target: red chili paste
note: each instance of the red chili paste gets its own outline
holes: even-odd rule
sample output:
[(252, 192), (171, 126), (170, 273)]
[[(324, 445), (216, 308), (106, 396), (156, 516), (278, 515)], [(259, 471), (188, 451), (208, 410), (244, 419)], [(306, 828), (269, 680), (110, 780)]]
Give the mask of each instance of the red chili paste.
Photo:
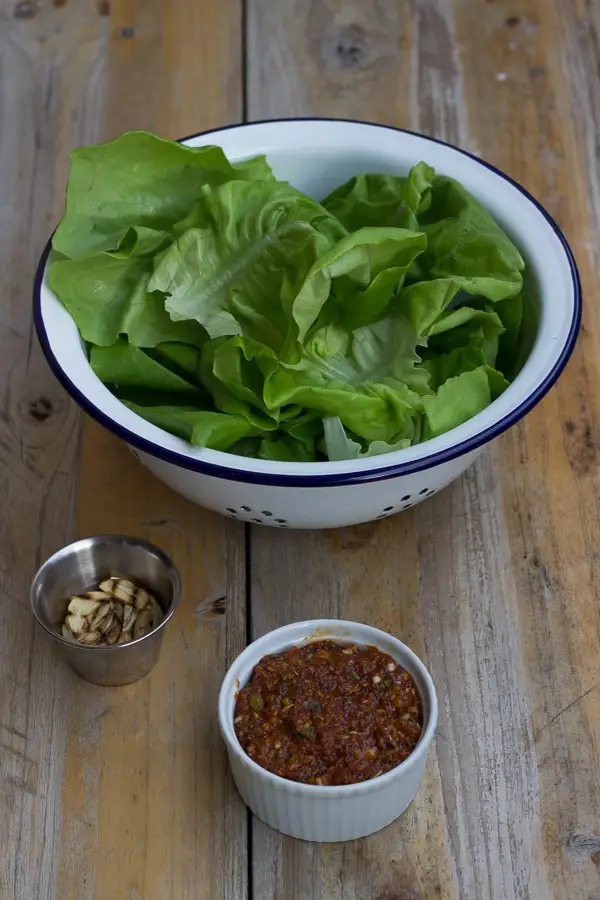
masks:
[(413, 679), (392, 657), (373, 646), (341, 645), (332, 640), (321, 640), (263, 657), (256, 666), (247, 685), (239, 691), (234, 714), (234, 727), (241, 746), (252, 759), (264, 768), (286, 779), (316, 785), (344, 785), (368, 780), (392, 769), (408, 757), (418, 742), (422, 728), (422, 703)]

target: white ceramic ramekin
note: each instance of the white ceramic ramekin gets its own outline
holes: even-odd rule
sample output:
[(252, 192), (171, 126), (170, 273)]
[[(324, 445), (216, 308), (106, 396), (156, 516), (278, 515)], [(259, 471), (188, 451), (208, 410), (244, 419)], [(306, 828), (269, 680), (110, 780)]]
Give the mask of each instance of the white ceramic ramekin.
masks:
[[(322, 619), (290, 624), (269, 633), (249, 645), (230, 667), (224, 679), (219, 696), (219, 721), (234, 779), (240, 795), (256, 816), (276, 830), (299, 839), (321, 842), (335, 842), (356, 839), (374, 833), (394, 821), (411, 803), (419, 787), (437, 721), (437, 697), (432, 679), (422, 662), (408, 647), (391, 635), (368, 625), (333, 619)], [(236, 737), (233, 722), (237, 690), (247, 682), (256, 664), (266, 655), (278, 652), (288, 647), (323, 638), (332, 638), (341, 642), (375, 646), (392, 656), (415, 680), (423, 705), (423, 729), (419, 743), (411, 755), (397, 767), (374, 779), (353, 785), (335, 786), (306, 785), (282, 778), (264, 769), (247, 756)]]

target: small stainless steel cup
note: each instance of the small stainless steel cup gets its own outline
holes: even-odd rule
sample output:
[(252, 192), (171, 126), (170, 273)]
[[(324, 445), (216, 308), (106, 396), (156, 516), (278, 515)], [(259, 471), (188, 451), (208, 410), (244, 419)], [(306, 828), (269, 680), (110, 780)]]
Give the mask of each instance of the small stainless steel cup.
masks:
[[(83, 539), (64, 547), (47, 560), (37, 573), (31, 586), (30, 599), (33, 612), (39, 624), (59, 645), (67, 660), (77, 673), (88, 681), (103, 685), (124, 685), (140, 679), (152, 669), (158, 658), (164, 630), (179, 602), (181, 589), (179, 573), (169, 556), (157, 547), (142, 539), (123, 535), (101, 535)], [(74, 595), (92, 589), (110, 575), (128, 579), (146, 588), (157, 600), (163, 611), (163, 617), (159, 624), (147, 634), (128, 643), (105, 646), (84, 646), (62, 638), (61, 629), (70, 599)]]

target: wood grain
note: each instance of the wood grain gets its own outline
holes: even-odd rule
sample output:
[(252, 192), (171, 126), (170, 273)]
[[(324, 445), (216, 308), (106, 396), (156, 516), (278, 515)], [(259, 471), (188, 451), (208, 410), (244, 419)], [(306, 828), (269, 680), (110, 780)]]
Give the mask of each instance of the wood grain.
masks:
[[(536, 766), (535, 807), (528, 803), (523, 810), (540, 875), (540, 897), (544, 889), (557, 897), (588, 898), (600, 893), (599, 869), (592, 859), (600, 848), (600, 781), (599, 777), (600, 695), (596, 693), (600, 682), (599, 590), (594, 570), (594, 547), (598, 537), (597, 469), (595, 453), (598, 416), (598, 363), (591, 336), (598, 334), (596, 273), (587, 245), (595, 224), (592, 199), (597, 189), (597, 174), (581, 151), (589, 149), (572, 127), (575, 120), (592, 137), (593, 123), (568, 84), (582, 85), (572, 77), (580, 69), (581, 44), (588, 40), (588, 114), (598, 107), (598, 80), (591, 68), (589, 41), (598, 31), (598, 9), (594, 21), (593, 4), (576, 8), (561, 4), (521, 3), (515, 21), (499, 6), (494, 29), (481, 33), (471, 61), (481, 66), (483, 54), (493, 67), (502, 59), (506, 80), (479, 79), (477, 101), (499, 112), (499, 122), (471, 123), (477, 133), (490, 135), (492, 159), (522, 180), (544, 203), (565, 229), (579, 260), (586, 298), (583, 334), (577, 351), (563, 378), (541, 407), (505, 438), (497, 458), (504, 498), (504, 532), (508, 539), (507, 567), (515, 581), (512, 617), (521, 636), (521, 653), (527, 687), (527, 741)], [(464, 42), (474, 39), (473, 21), (464, 15), (457, 26)], [(511, 140), (502, 139), (504, 119), (511, 122)], [(513, 839), (518, 847), (522, 836), (516, 831)]]
[[(77, 479), (73, 476), (78, 450), (78, 415), (44, 366), (32, 334), (29, 299), (36, 259), (61, 210), (69, 149), (109, 137), (126, 128), (145, 127), (173, 136), (235, 120), (241, 115), (241, 11), (238, 2), (177, 3), (175, 10), (159, 2), (72, 2), (4, 4), (0, 24), (3, 76), (0, 80), (1, 248), (5, 282), (0, 314), (2, 413), (0, 429), (0, 471), (5, 503), (1, 520), (0, 573), (2, 596), (0, 731), (0, 895), (5, 900), (91, 898), (240, 898), (247, 894), (246, 811), (233, 790), (215, 724), (216, 693), (228, 660), (240, 652), (245, 636), (244, 530), (182, 501), (148, 475), (122, 445), (87, 421)], [(77, 532), (122, 531), (144, 535), (172, 552), (183, 572), (184, 598), (176, 622), (166, 638), (159, 665), (147, 680), (123, 689), (103, 690), (75, 677), (32, 626), (26, 588), (37, 563), (73, 535), (74, 480), (77, 484)]]
[[(600, 6), (592, 0), (246, 0), (155, 0), (0, 0), (0, 263), (4, 278), (0, 317), (0, 674), (0, 900), (375, 900), (596, 900), (600, 895), (600, 805), (599, 364), (598, 243), (600, 239)], [(44, 365), (32, 334), (29, 295), (36, 259), (61, 210), (69, 149), (134, 128), (151, 128), (170, 138), (243, 118), (243, 78), (249, 118), (315, 114), (361, 118), (408, 127), (458, 143), (504, 169), (540, 198), (564, 228), (579, 261), (585, 296), (584, 327), (577, 351), (559, 384), (530, 416), (491, 447), (461, 481), (417, 508), (378, 524), (323, 534), (251, 528), (247, 547), (243, 527), (186, 503), (149, 475), (122, 444), (88, 421), (79, 440), (79, 417)], [(422, 790), (399, 823), (364, 841), (320, 847), (283, 838), (249, 817), (232, 787), (213, 712), (221, 674), (247, 637), (313, 614), (361, 619), (396, 633), (426, 659), (438, 685), (441, 724)], [(99, 689), (76, 678), (34, 629), (27, 605), (27, 585), (37, 564), (72, 535), (119, 529), (149, 537), (172, 553), (183, 571), (185, 598), (150, 677), (124, 689)]]
[[(598, 414), (595, 285), (591, 251), (597, 238), (592, 210), (598, 189), (597, 150), (592, 124), (598, 109), (598, 9), (591, 3), (428, 1), (408, 3), (287, 2), (274, 10), (264, 1), (249, 5), (249, 110), (251, 117), (317, 114), (362, 118), (398, 124), (453, 141), (504, 168), (540, 197), (565, 228), (580, 261), (588, 305), (580, 348), (559, 386), (526, 421), (500, 440), (461, 481), (417, 509), (387, 522), (336, 534), (284, 534), (252, 529), (252, 633), (257, 634), (290, 619), (329, 613), (372, 622), (394, 631), (426, 657), (438, 686), (441, 704), (440, 729), (424, 788), (406, 817), (379, 835), (343, 848), (306, 846), (280, 837), (253, 823), (254, 886), (260, 898), (369, 897), (385, 900), (424, 898), (592, 898), (600, 895), (599, 840), (600, 740), (598, 594), (594, 566), (598, 523), (596, 441)], [(269, 41), (261, 25), (269, 14)]]
[(0, 4), (0, 264), (3, 278), (0, 315), (0, 618), (0, 897), (10, 900), (52, 897), (59, 857), (60, 790), (66, 734), (63, 724), (73, 697), (70, 682), (33, 623), (28, 604), (28, 586), (37, 564), (70, 537), (72, 525), (73, 473), (78, 446), (78, 415), (44, 364), (33, 333), (30, 298), (36, 262), (61, 207), (67, 154), (73, 145), (97, 138), (97, 124), (85, 111), (98, 100), (98, 76), (105, 33), (105, 22), (83, 2), (74, 3), (68, 17), (50, 5), (4, 2)]
[[(543, 405), (506, 439), (501, 465), (505, 481), (506, 531), (511, 552), (509, 563), (515, 579), (517, 607), (530, 697), (531, 727), (539, 784), (539, 857), (543, 859), (546, 882), (557, 896), (588, 898), (600, 893), (600, 880), (597, 864), (600, 798), (599, 765), (600, 698), (596, 692), (600, 682), (598, 598), (594, 546), (598, 536), (596, 442), (598, 415), (598, 368), (592, 335), (597, 335), (597, 271), (588, 249), (595, 223), (592, 198), (597, 190), (597, 173), (586, 158), (587, 142), (571, 127), (561, 127), (560, 120), (586, 127), (586, 138), (593, 137), (593, 97), (598, 102), (598, 77), (592, 77), (589, 41), (598, 32), (592, 6), (521, 5), (519, 20), (505, 39), (522, 59), (520, 68), (507, 68), (507, 87), (519, 84), (520, 105), (511, 104), (511, 117), (515, 122), (514, 142), (504, 152), (502, 164), (515, 170), (563, 225), (579, 260), (585, 293), (584, 329), (577, 352), (559, 385)], [(587, 67), (588, 111), (581, 107), (582, 97), (568, 89), (570, 82), (581, 88), (581, 78), (575, 80), (586, 41), (588, 48)], [(483, 102), (502, 104), (496, 88)]]
[[(123, 689), (101, 690), (77, 681), (77, 700), (67, 721), (67, 750), (64, 779), (62, 842), (68, 852), (63, 853), (58, 898), (107, 897), (117, 888), (126, 900), (179, 900), (183, 898), (236, 900), (247, 895), (246, 811), (233, 788), (222, 749), (215, 716), (217, 692), (227, 664), (242, 649), (245, 638), (244, 529), (184, 501), (155, 480), (120, 443), (88, 421), (85, 426), (77, 486), (77, 525), (79, 533), (114, 531), (144, 535), (172, 553), (183, 575), (183, 600), (172, 629), (166, 635), (159, 663), (149, 678)], [(124, 2), (112, 4), (102, 136), (108, 138), (127, 128), (144, 128), (172, 137), (230, 122), (240, 116), (241, 91), (240, 46), (241, 10), (237, 2)]]
[(223, 897), (235, 899), (246, 896), (246, 812), (231, 783), (215, 717), (218, 689), (227, 664), (241, 651), (245, 637), (245, 572), (243, 527), (194, 506), (168, 490), (138, 463), (124, 445), (90, 422), (85, 425), (78, 487), (77, 520), (80, 534), (103, 533), (116, 530), (147, 537), (176, 558), (183, 580), (183, 599), (172, 626), (166, 633), (159, 662), (148, 678), (125, 688), (101, 689), (73, 677), (75, 700), (66, 722), (67, 744), (63, 787), (62, 862), (57, 896), (63, 900), (109, 897), (117, 884), (125, 899), (170, 900)]

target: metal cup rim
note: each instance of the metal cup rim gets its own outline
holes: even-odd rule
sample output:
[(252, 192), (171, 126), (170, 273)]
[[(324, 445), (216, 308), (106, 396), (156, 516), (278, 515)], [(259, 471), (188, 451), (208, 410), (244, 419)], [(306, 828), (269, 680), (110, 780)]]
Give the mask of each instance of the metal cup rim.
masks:
[[(81, 538), (62, 547), (56, 551), (39, 567), (32, 580), (29, 592), (30, 607), (37, 622), (47, 634), (64, 646), (90, 652), (101, 650), (107, 652), (125, 651), (140, 644), (155, 635), (167, 625), (179, 604), (181, 596), (181, 578), (178, 568), (169, 554), (156, 545), (143, 538), (117, 533), (108, 533)], [(38, 614), (35, 601), (36, 587), (44, 573), (57, 561), (79, 550), (98, 542), (133, 544), (158, 557), (171, 573), (173, 582), (173, 596), (168, 610), (159, 624), (146, 634), (127, 643), (121, 644), (89, 646), (65, 639), (61, 634), (51, 629)]]

